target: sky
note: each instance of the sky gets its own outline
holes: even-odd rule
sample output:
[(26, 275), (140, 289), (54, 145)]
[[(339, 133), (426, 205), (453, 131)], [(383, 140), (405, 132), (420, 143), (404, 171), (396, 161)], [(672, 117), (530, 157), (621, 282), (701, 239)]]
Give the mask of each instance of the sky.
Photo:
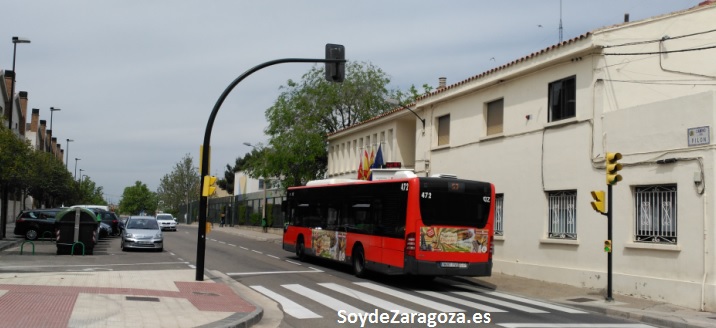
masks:
[[(52, 114), (52, 131), (69, 159), (68, 170), (79, 177), (81, 171), (102, 188), (107, 202), (117, 204), (126, 188), (140, 181), (156, 192), (161, 180), (189, 153), (197, 166), (209, 115), (221, 94), (234, 79), (263, 62), (285, 58), (324, 58), (326, 43), (343, 44), (347, 60), (368, 63), (380, 68), (391, 78), (390, 89), (407, 90), (412, 84), (437, 86), (439, 77), (446, 77), (448, 86), (558, 43), (560, 19), (564, 41), (605, 26), (622, 23), (626, 12), (633, 21), (691, 8), (703, 0), (519, 0), (507, 1), (449, 0), (366, 0), (362, 1), (292, 0), (154, 0), (136, 1), (104, 0), (27, 0), (3, 2), (0, 20), (0, 69), (12, 69), (14, 35), (29, 39), (32, 43), (16, 45), (16, 91), (28, 91), (28, 114), (32, 108), (40, 108), (40, 119), (50, 124), (50, 107), (62, 109)], [(288, 79), (299, 80), (314, 64), (290, 63), (267, 67), (248, 76), (229, 95), (219, 111), (212, 129), (210, 174), (222, 177), (225, 167), (252, 150), (242, 143), (267, 144), (265, 110), (274, 103)]]

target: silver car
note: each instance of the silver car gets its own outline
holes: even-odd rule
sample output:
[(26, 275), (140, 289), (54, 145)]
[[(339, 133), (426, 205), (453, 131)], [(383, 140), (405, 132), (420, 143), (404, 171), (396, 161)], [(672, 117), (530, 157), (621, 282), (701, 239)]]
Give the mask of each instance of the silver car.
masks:
[(134, 216), (128, 218), (121, 236), (121, 249), (124, 251), (131, 248), (138, 249), (154, 249), (160, 252), (163, 250), (163, 235), (160, 227), (157, 221), (154, 217), (144, 216)]

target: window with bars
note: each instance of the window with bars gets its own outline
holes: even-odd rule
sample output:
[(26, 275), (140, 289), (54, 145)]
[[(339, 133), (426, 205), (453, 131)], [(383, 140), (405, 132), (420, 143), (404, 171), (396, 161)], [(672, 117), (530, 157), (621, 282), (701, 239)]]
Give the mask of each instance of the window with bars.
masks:
[(572, 77), (567, 78), (550, 83), (548, 93), (549, 122), (553, 122), (577, 116), (576, 115), (576, 77), (572, 76)]
[(548, 237), (555, 239), (577, 239), (577, 233), (576, 210), (577, 190), (564, 190), (562, 191), (552, 191), (548, 193), (549, 222)]
[(635, 242), (653, 243), (676, 244), (677, 240), (677, 185), (654, 185), (652, 186), (645, 186), (635, 187)]
[(503, 236), (504, 234), (503, 208), (504, 194), (495, 194), (495, 205), (494, 230), (494, 234), (498, 236)]

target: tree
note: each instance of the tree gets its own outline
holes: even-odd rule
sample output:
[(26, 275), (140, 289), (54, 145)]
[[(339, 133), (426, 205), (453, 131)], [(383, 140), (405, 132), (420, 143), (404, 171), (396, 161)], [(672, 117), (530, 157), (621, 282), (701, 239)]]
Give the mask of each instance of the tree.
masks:
[(376, 116), (394, 107), (385, 102), (385, 98), (394, 98), (399, 100), (412, 99), (418, 94), (413, 86), (409, 94), (387, 89), (390, 79), (382, 70), (368, 63), (348, 62), (346, 66), (346, 77), (344, 83), (334, 83), (324, 80), (324, 66), (315, 66), (298, 81), (289, 80), (276, 101), (266, 112), (268, 126), (264, 131), (270, 138), (268, 146), (263, 153), (263, 158), (254, 158), (248, 163), (246, 171), (253, 177), (269, 176), (280, 177), (283, 186), (303, 185), (309, 180), (324, 176), (327, 164), (326, 139), (329, 134)]
[(147, 185), (139, 181), (136, 181), (134, 186), (128, 187), (125, 188), (119, 205), (120, 213), (125, 213), (137, 215), (137, 214), (144, 213), (150, 215), (155, 213), (157, 206), (157, 195), (148, 189)]
[(193, 159), (190, 154), (186, 154), (180, 162), (176, 163), (172, 172), (164, 176), (161, 180), (157, 192), (158, 199), (162, 201), (165, 208), (168, 208), (170, 212), (176, 215), (179, 211), (180, 206), (184, 205), (188, 207), (191, 201), (198, 198), (200, 179), (198, 168), (194, 166)]
[(227, 164), (224, 173), (224, 179), (220, 179), (217, 181), (217, 185), (228, 192), (229, 194), (233, 194), (235, 182), (234, 179), (236, 171), (237, 172), (244, 170), (244, 169), (252, 158), (258, 156), (258, 151), (254, 148), (251, 153), (247, 153), (242, 157), (238, 157), (236, 158), (234, 166)]

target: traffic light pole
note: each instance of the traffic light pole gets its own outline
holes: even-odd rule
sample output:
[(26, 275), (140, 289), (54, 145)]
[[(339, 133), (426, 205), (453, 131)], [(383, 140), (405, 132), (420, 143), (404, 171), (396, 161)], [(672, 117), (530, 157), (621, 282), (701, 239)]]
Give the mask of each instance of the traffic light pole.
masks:
[(611, 248), (609, 252), (607, 252), (608, 257), (608, 261), (607, 284), (608, 282), (607, 290), (607, 294), (606, 301), (610, 302), (613, 301), (612, 294), (612, 257), (613, 247), (612, 233), (613, 219), (612, 215), (613, 211), (612, 200), (612, 184), (608, 184), (607, 206), (608, 234), (607, 240), (612, 241)]
[[(345, 63), (346, 59), (314, 59), (286, 58), (271, 61), (258, 65), (247, 71), (237, 78), (226, 88), (217, 101), (211, 113), (206, 127), (203, 145), (203, 149), (201, 161), (201, 177), (200, 186), (203, 186), (205, 177), (209, 174), (209, 154), (211, 134), (215, 119), (220, 108), (230, 92), (242, 81), (247, 77), (255, 72), (264, 68), (278, 64), (287, 63)], [(204, 272), (206, 240), (206, 227), (208, 203), (208, 197), (203, 195), (203, 190), (200, 190), (198, 238), (197, 245), (196, 270), (196, 281), (204, 281)]]

